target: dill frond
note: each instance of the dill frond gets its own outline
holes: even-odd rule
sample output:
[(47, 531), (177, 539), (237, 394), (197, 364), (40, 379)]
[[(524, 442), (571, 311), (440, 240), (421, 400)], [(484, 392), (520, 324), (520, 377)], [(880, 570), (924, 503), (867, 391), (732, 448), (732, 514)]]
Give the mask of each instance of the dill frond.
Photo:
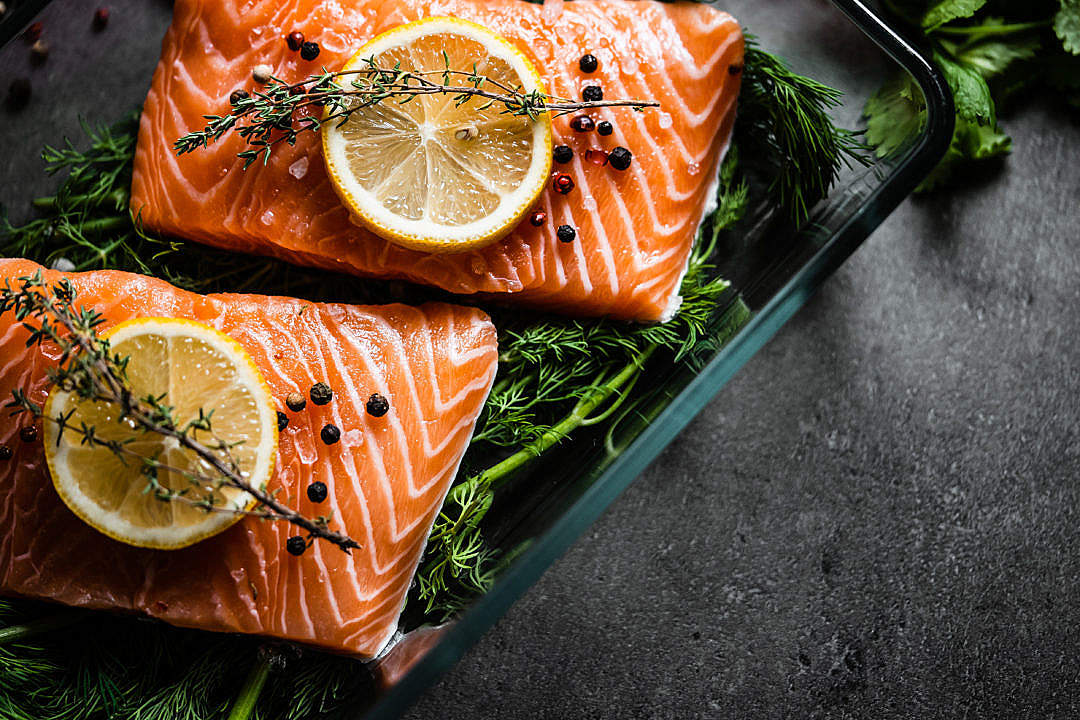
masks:
[(767, 183), (767, 192), (774, 204), (799, 225), (807, 220), (814, 205), (829, 193), (844, 166), (867, 165), (872, 161), (869, 149), (861, 138), (861, 133), (836, 127), (829, 112), (840, 105), (842, 93), (813, 79), (793, 72), (781, 58), (762, 49), (754, 36), (747, 33), (743, 83), (735, 129), (735, 141)]

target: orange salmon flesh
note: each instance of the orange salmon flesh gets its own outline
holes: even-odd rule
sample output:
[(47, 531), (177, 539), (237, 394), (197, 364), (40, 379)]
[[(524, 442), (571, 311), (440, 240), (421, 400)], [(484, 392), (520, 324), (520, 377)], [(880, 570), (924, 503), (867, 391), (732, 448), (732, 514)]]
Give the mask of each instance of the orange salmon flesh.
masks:
[[(432, 525), (453, 480), (496, 373), (497, 347), (495, 329), (483, 311), (440, 303), (370, 307), (307, 303), (296, 299), (247, 295), (197, 295), (152, 278), (112, 271), (72, 274), (44, 271), (49, 282), (68, 276), (78, 291), (78, 303), (102, 313), (107, 320), (101, 330), (132, 317), (183, 317), (208, 324), (237, 340), (253, 358), (290, 423), (280, 434), (279, 455), (269, 488), (306, 517), (331, 514), (333, 527), (342, 529), (362, 545), (350, 555), (320, 540), (298, 558), (285, 551), (286, 538), (298, 533), (291, 524), (247, 518), (221, 534), (181, 550), (161, 551), (137, 548), (109, 539), (78, 519), (59, 499), (49, 479), (41, 443), (20, 440), (20, 428), (34, 421), (24, 414), (0, 423), (0, 443), (14, 451), (11, 458), (0, 462), (0, 593), (42, 598), (82, 607), (139, 612), (180, 626), (274, 636), (368, 658), (376, 656), (392, 635)], [(47, 398), (46, 369), (56, 362), (47, 349), (25, 348), (27, 333), (9, 312), (0, 317), (0, 398), (20, 387), (38, 404)], [(334, 401), (295, 413), (287, 410), (283, 399), (295, 391), (305, 395), (317, 381), (331, 385)], [(0, 282), (32, 274), (41, 267), (26, 260), (0, 259)], [(365, 402), (376, 391), (389, 399), (390, 411), (379, 419), (366, 413)], [(329, 499), (316, 505), (306, 498), (306, 486), (319, 479), (329, 487)], [(342, 429), (341, 441), (329, 447), (320, 441), (320, 429), (329, 422)]]
[[(178, 0), (142, 115), (130, 205), (150, 230), (234, 250), (276, 256), (292, 262), (365, 276), (405, 279), (462, 294), (477, 294), (575, 316), (604, 316), (637, 321), (664, 321), (678, 311), (679, 289), (698, 226), (713, 200), (717, 169), (730, 140), (741, 76), (744, 36), (733, 17), (702, 3), (596, 0), (538, 5), (515, 0), (303, 0), (287, 3), (271, 0)], [(662, 108), (636, 112), (628, 108), (596, 110), (591, 115), (614, 125), (612, 136), (571, 131), (569, 115), (555, 120), (555, 143), (571, 145), (575, 159), (553, 169), (571, 175), (576, 187), (566, 196), (545, 188), (535, 207), (547, 213), (547, 223), (534, 228), (526, 218), (508, 237), (483, 249), (458, 254), (427, 254), (399, 247), (351, 223), (325, 171), (318, 136), (303, 132), (295, 147), (277, 146), (265, 167), (259, 162), (244, 171), (236, 154), (246, 146), (233, 132), (211, 146), (178, 158), (172, 147), (177, 138), (205, 126), (204, 114), (227, 114), (230, 94), (240, 88), (254, 93), (253, 67), (269, 63), (276, 77), (294, 83), (325, 69), (339, 69), (365, 41), (400, 24), (431, 16), (454, 16), (480, 23), (506, 38), (530, 58), (553, 95), (579, 99), (585, 85), (600, 84), (607, 99), (658, 100)], [(621, 172), (585, 159), (589, 148), (608, 150), (622, 145), (634, 153), (630, 168)], [(288, 48), (284, 37), (295, 30), (319, 44), (321, 53), (310, 63)], [(599, 58), (599, 68), (589, 75), (579, 70), (579, 58), (588, 52)], [(559, 242), (555, 230), (564, 223), (576, 228), (576, 241)]]

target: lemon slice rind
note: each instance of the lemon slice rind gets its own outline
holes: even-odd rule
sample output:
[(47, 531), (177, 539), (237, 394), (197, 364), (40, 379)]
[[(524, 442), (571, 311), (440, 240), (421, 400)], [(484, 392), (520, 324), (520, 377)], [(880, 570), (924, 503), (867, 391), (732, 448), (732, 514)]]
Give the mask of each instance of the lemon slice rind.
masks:
[[(177, 550), (224, 531), (244, 517), (238, 512), (210, 512), (192, 509), (186, 513), (190, 521), (193, 510), (197, 514), (196, 521), (154, 526), (132, 522), (125, 514), (102, 506), (87, 490), (87, 483), (93, 483), (94, 468), (104, 466), (114, 456), (109, 449), (101, 447), (90, 449), (80, 443), (80, 436), (69, 430), (60, 437), (59, 425), (48, 420), (43, 424), (47, 465), (57, 493), (72, 512), (85, 522), (112, 539), (139, 547)], [(235, 340), (207, 325), (194, 321), (172, 318), (136, 318), (118, 324), (101, 336), (109, 339), (113, 351), (123, 356), (125, 343), (148, 336), (165, 338), (191, 338), (230, 363), (236, 372), (235, 379), (252, 397), (257, 417), (247, 418), (259, 429), (250, 471), (245, 466), (246, 480), (255, 487), (265, 487), (275, 466), (278, 440), (276, 412), (270, 389), (250, 355)], [(54, 418), (80, 406), (75, 394), (53, 389), (44, 407), (45, 418)], [(256, 501), (249, 493), (226, 487), (219, 507), (242, 511), (250, 509)], [(169, 442), (160, 436), (133, 431), (132, 436), (138, 438), (132, 447)], [(140, 473), (142, 466), (138, 458), (129, 458), (131, 482), (139, 484), (138, 493), (146, 482)], [(131, 354), (128, 368), (129, 378), (137, 374), (138, 356)], [(178, 501), (166, 503), (144, 492), (145, 502), (177, 505)], [(87, 455), (97, 452), (103, 454), (99, 463), (87, 462)], [(214, 407), (215, 397), (207, 397), (207, 406)]]
[[(427, 252), (458, 252), (478, 248), (496, 241), (508, 234), (527, 214), (544, 188), (551, 171), (552, 128), (550, 116), (546, 111), (532, 121), (532, 139), (528, 170), (515, 189), (501, 194), (498, 206), (479, 219), (461, 224), (449, 224), (424, 217), (417, 219), (405, 217), (392, 211), (355, 177), (347, 159), (348, 141), (334, 121), (324, 123), (322, 137), (326, 166), (336, 191), (356, 221), (383, 237), (410, 248)], [(433, 17), (402, 25), (377, 36), (361, 47), (342, 69), (348, 70), (366, 66), (368, 59), (394, 49), (411, 46), (417, 39), (436, 34), (460, 35), (480, 43), (491, 57), (507, 62), (516, 75), (523, 92), (545, 91), (542, 80), (529, 59), (513, 45), (481, 25), (454, 17)], [(393, 98), (379, 104), (384, 112), (396, 113)], [(470, 181), (485, 182), (470, 172)], [(421, 142), (434, 142), (429, 138), (422, 138)], [(484, 102), (479, 97), (470, 102)]]

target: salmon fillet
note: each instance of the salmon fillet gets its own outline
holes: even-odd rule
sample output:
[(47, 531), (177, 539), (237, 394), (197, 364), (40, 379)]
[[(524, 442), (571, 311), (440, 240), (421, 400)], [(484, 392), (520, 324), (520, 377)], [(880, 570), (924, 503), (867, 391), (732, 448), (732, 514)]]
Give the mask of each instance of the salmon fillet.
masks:
[[(160, 551), (136, 548), (111, 540), (80, 521), (58, 498), (46, 471), (42, 444), (20, 441), (19, 427), (32, 421), (27, 415), (0, 424), (0, 443), (15, 451), (11, 460), (0, 460), (0, 592), (48, 599), (82, 607), (140, 612), (181, 626), (275, 636), (369, 658), (377, 654), (392, 634), (428, 535), (455, 474), (493, 380), (497, 362), (496, 331), (483, 311), (446, 304), (367, 307), (305, 303), (296, 299), (247, 295), (196, 295), (151, 278), (114, 271), (68, 274), (46, 271), (47, 280), (69, 277), (77, 289), (80, 303), (104, 313), (107, 327), (137, 315), (181, 317), (205, 322), (235, 338), (254, 358), (284, 412), (284, 397), (325, 380), (334, 391), (334, 402), (289, 414), (270, 488), (280, 490), (285, 502), (310, 518), (330, 511), (334, 522), (363, 546), (349, 555), (326, 542), (317, 542), (300, 558), (286, 553), (285, 540), (296, 532), (290, 524), (246, 518), (223, 533), (182, 550)], [(26, 333), (8, 313), (0, 318), (0, 396), (10, 398), (13, 389), (22, 388), (38, 403), (47, 397), (45, 370), (53, 361), (44, 350), (25, 348)], [(0, 282), (34, 273), (40, 266), (25, 260), (0, 259)], [(390, 399), (390, 413), (378, 419), (365, 413), (365, 400), (375, 391)], [(316, 505), (306, 499), (305, 488), (319, 479), (330, 489), (329, 501)], [(343, 430), (340, 443), (329, 447), (319, 440), (320, 428), (330, 421)]]
[[(130, 205), (151, 230), (223, 247), (359, 275), (406, 279), (461, 294), (481, 294), (568, 314), (645, 321), (668, 320), (678, 308), (678, 290), (697, 229), (714, 196), (716, 174), (732, 130), (743, 55), (743, 33), (733, 17), (701, 3), (607, 0), (536, 5), (516, 0), (250, 0), (178, 0), (142, 115)], [(266, 167), (254, 165), (244, 172), (236, 154), (244, 145), (233, 133), (215, 145), (178, 158), (171, 147), (176, 139), (205, 125), (204, 114), (227, 113), (230, 93), (239, 88), (254, 90), (252, 67), (266, 62), (282, 80), (297, 81), (325, 67), (337, 70), (364, 42), (377, 34), (420, 17), (450, 15), (478, 22), (507, 38), (531, 58), (552, 94), (579, 99), (584, 84), (601, 84), (607, 98), (659, 100), (661, 110), (603, 109), (594, 116), (614, 122), (613, 136), (573, 133), (568, 116), (555, 120), (555, 139), (576, 149), (573, 162), (555, 168), (572, 176), (577, 188), (566, 196), (547, 188), (537, 203), (549, 216), (542, 228), (524, 222), (502, 241), (478, 251), (446, 255), (426, 254), (398, 247), (351, 223), (326, 174), (317, 137), (305, 132), (294, 148), (276, 148)], [(625, 173), (584, 160), (586, 149), (627, 146), (635, 156)], [(316, 62), (307, 62), (286, 47), (283, 37), (296, 29), (322, 47)], [(577, 241), (559, 243), (554, 230), (563, 223), (577, 228)], [(600, 59), (597, 72), (581, 73), (577, 60), (588, 52)]]

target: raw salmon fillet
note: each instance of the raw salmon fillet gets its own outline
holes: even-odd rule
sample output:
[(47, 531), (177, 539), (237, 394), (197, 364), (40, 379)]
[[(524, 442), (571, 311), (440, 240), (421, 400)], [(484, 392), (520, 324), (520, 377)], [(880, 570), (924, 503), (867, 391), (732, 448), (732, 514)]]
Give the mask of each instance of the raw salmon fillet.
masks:
[[(701, 3), (607, 0), (533, 4), (515, 0), (236, 0), (177, 0), (141, 120), (130, 206), (152, 230), (224, 247), (365, 276), (401, 278), (462, 294), (483, 294), (567, 314), (647, 321), (668, 320), (677, 309), (679, 287), (698, 226), (713, 199), (717, 170), (730, 138), (743, 58), (743, 36), (733, 17)], [(572, 176), (577, 188), (565, 196), (547, 188), (537, 205), (548, 213), (548, 222), (538, 229), (525, 221), (509, 237), (480, 251), (434, 256), (401, 248), (351, 224), (324, 170), (318, 138), (306, 132), (294, 148), (275, 149), (268, 166), (244, 169), (236, 156), (244, 144), (233, 134), (212, 146), (178, 158), (172, 148), (174, 140), (205, 125), (204, 114), (226, 114), (234, 89), (256, 90), (251, 69), (262, 62), (273, 66), (275, 76), (291, 82), (341, 65), (368, 39), (395, 26), (427, 16), (455, 16), (480, 23), (507, 38), (531, 58), (552, 94), (578, 99), (585, 84), (600, 84), (608, 99), (658, 100), (660, 110), (603, 109), (594, 116), (614, 123), (613, 136), (572, 132), (568, 115), (555, 121), (556, 143), (567, 143), (577, 151), (572, 162), (555, 168)], [(630, 148), (635, 158), (625, 173), (585, 160), (589, 147), (610, 149), (619, 145)], [(296, 29), (320, 44), (321, 54), (311, 63), (288, 49), (283, 37)], [(581, 73), (577, 60), (588, 52), (600, 59), (597, 72)], [(560, 243), (554, 232), (561, 223), (577, 228), (577, 241)]]
[[(432, 525), (455, 474), (493, 380), (497, 365), (496, 331), (483, 311), (446, 304), (366, 307), (306, 303), (296, 299), (247, 295), (197, 295), (144, 276), (110, 271), (74, 274), (46, 271), (46, 279), (72, 278), (80, 303), (104, 313), (108, 326), (135, 316), (172, 316), (200, 320), (232, 336), (253, 356), (284, 412), (284, 397), (325, 380), (334, 391), (334, 401), (289, 415), (270, 489), (279, 488), (287, 503), (309, 517), (332, 512), (332, 521), (362, 545), (350, 555), (320, 540), (299, 558), (286, 553), (285, 542), (295, 532), (290, 524), (247, 518), (220, 535), (181, 550), (154, 551), (115, 542), (84, 524), (59, 500), (46, 471), (42, 444), (20, 441), (19, 427), (32, 421), (27, 415), (0, 423), (0, 442), (15, 451), (13, 458), (0, 462), (0, 592), (48, 599), (83, 607), (141, 612), (180, 626), (269, 635), (371, 658), (379, 652), (396, 629), (397, 620)], [(10, 398), (13, 388), (24, 388), (37, 403), (47, 398), (45, 371), (52, 361), (43, 350), (25, 348), (26, 333), (8, 313), (0, 318), (0, 396)], [(31, 274), (40, 267), (26, 260), (0, 259), (0, 282)], [(379, 419), (366, 414), (365, 401), (375, 391), (390, 399), (390, 412)], [(318, 505), (309, 502), (304, 489), (316, 479), (328, 484), (330, 499)], [(320, 428), (330, 421), (343, 430), (340, 443), (328, 447), (319, 440)]]

